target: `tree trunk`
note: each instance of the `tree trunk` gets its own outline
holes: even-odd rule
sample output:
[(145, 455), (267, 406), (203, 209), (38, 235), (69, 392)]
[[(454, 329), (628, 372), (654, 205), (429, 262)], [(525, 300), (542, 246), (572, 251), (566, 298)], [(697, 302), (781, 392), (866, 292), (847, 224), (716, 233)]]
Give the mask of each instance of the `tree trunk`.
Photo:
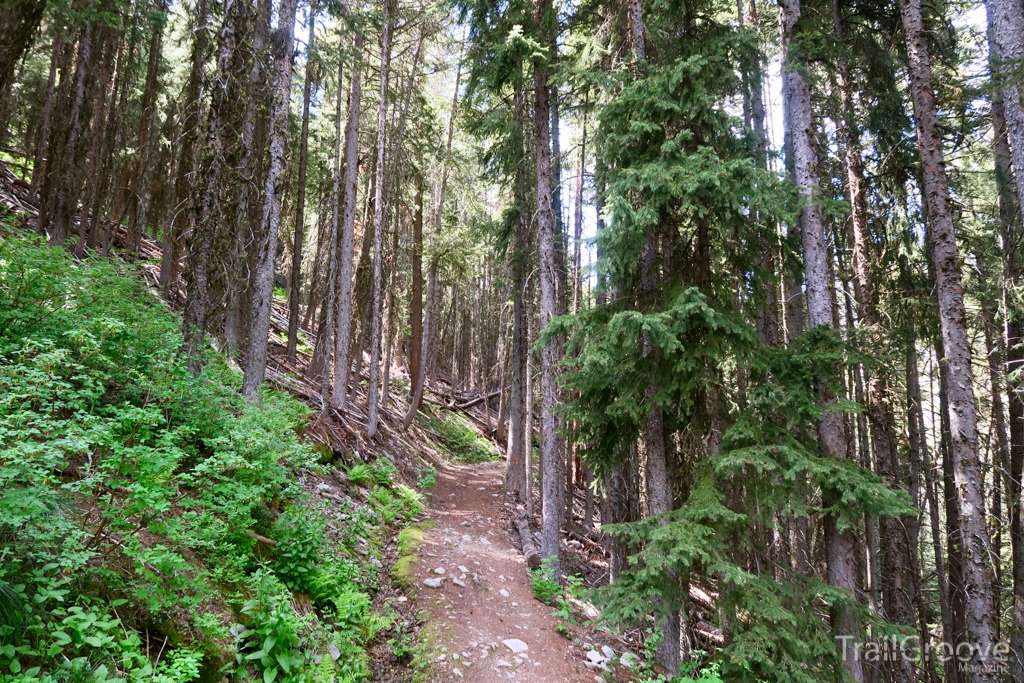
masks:
[[(903, 0), (901, 11), (910, 67), (910, 79), (923, 181), (922, 194), (928, 225), (928, 236), (934, 268), (941, 331), (949, 379), (947, 385), (953, 468), (960, 510), (961, 534), (964, 546), (964, 582), (967, 595), (966, 620), (969, 640), (976, 645), (994, 647), (996, 631), (991, 612), (993, 577), (989, 561), (990, 543), (983, 513), (982, 475), (977, 448), (976, 406), (971, 371), (971, 350), (967, 329), (958, 250), (949, 203), (949, 192), (932, 82), (932, 71), (926, 40), (920, 0)], [(998, 676), (988, 660), (975, 648), (970, 664), (975, 668), (970, 679), (976, 683), (996, 681)]]
[(258, 402), (260, 388), (265, 374), (273, 288), (274, 266), (281, 209), (281, 198), (284, 188), (284, 162), (291, 87), (293, 30), (297, 0), (280, 0), (278, 26), (273, 37), (274, 54), (273, 97), (270, 134), (270, 161), (264, 191), (264, 200), (260, 228), (256, 246), (257, 251), (251, 311), (252, 315), (243, 382), (243, 394), (249, 402)]
[(208, 0), (199, 0), (196, 9), (196, 18), (189, 76), (184, 96), (184, 113), (182, 117), (180, 137), (180, 151), (174, 190), (175, 202), (169, 227), (164, 242), (160, 279), (165, 296), (169, 298), (171, 291), (179, 276), (182, 243), (195, 212), (191, 197), (194, 174), (198, 168), (197, 156), (202, 108), (200, 98), (204, 77), (204, 67), (209, 47), (208, 17), (209, 9)]
[(581, 139), (576, 171), (575, 206), (575, 211), (573, 219), (573, 302), (572, 313), (578, 313), (582, 305), (582, 292), (581, 249), (583, 213), (584, 180), (586, 157), (586, 119), (585, 114), (581, 126)]
[(159, 82), (163, 32), (166, 20), (166, 8), (158, 1), (155, 8), (161, 13), (151, 21), (152, 34), (150, 40), (144, 89), (141, 104), (141, 113), (136, 150), (136, 157), (133, 164), (134, 174), (128, 226), (128, 236), (132, 252), (137, 259), (143, 229), (148, 216), (149, 205), (151, 198), (151, 178), (155, 155), (152, 141), (156, 115), (156, 99)]
[[(345, 202), (341, 226), (340, 264), (338, 278), (337, 315), (336, 319), (334, 376), (331, 400), (337, 410), (344, 411), (348, 394), (348, 381), (351, 362), (352, 304), (353, 257), (355, 216), (357, 201), (358, 155), (358, 140), (362, 66), (358, 63), (351, 68), (352, 72), (348, 103), (348, 115), (345, 137), (345, 170), (344, 193)], [(357, 29), (354, 40), (355, 54), (361, 54), (364, 39), (361, 31)]]
[[(408, 429), (420, 407), (427, 378), (433, 363), (431, 336), (435, 333), (433, 328), (437, 323), (437, 314), (439, 302), (438, 264), (436, 255), (431, 261), (428, 269), (426, 307), (423, 323), (419, 373), (412, 382), (409, 408), (403, 420), (403, 429)], [(462, 66), (460, 54), (456, 75), (451, 111), (447, 133), (446, 148), (441, 164), (440, 174), (431, 191), (431, 207), (429, 219), (430, 238), (435, 242), (439, 238), (443, 214), (455, 120), (457, 112)]]
[[(343, 258), (343, 246), (339, 245), (339, 240), (341, 225), (342, 178), (341, 157), (342, 138), (341, 133), (344, 60), (339, 59), (338, 66), (336, 97), (334, 158), (330, 226), (327, 231), (328, 263), (326, 282), (326, 293), (322, 316), (324, 323), (320, 337), (321, 364), (321, 408), (325, 413), (332, 404), (332, 379), (339, 372), (337, 350), (331, 348), (337, 325), (336, 315), (340, 289), (344, 289), (339, 278), (339, 259)], [(335, 363), (332, 374), (331, 354), (335, 355)]]
[[(1019, 84), (1007, 81), (1003, 90), (996, 88), (990, 95), (993, 132), (993, 151), (1002, 238), (1006, 365), (1004, 374), (1009, 390), (1007, 394), (1009, 436), (1008, 459), (1004, 464), (1011, 550), (1011, 567), (1013, 596), (1009, 634), (1011, 650), (1008, 665), (1011, 680), (1024, 680), (1024, 519), (1021, 514), (1021, 479), (1024, 474), (1024, 397), (1017, 371), (1024, 366), (1024, 349), (1020, 348), (1024, 335), (1024, 312), (1017, 292), (1024, 269), (1021, 251), (1024, 247), (1020, 197), (1024, 195), (1018, 190), (1024, 170), (1024, 127), (1020, 123)], [(987, 7), (987, 24), (991, 69), (996, 75), (1016, 66), (1005, 61), (1016, 52), (1016, 59), (1021, 59), (1022, 24), (1020, 5), (1009, 0), (990, 0)], [(1018, 120), (1014, 132), (1015, 149), (1011, 149), (1010, 111), (1015, 103)], [(1012, 98), (1011, 107), (1005, 105), (1007, 98)]]
[[(815, 150), (810, 89), (791, 50), (794, 29), (801, 13), (800, 0), (783, 0), (780, 14), (783, 48), (783, 74), (788, 128), (792, 141), (793, 176), (799, 192), (801, 205), (800, 226), (802, 241), (809, 327), (814, 328), (822, 326), (833, 328), (833, 321), (827, 243), (818, 196), (820, 184)], [(851, 600), (856, 594), (856, 538), (853, 529), (839, 530), (837, 516), (830, 514), (825, 517), (827, 573), (828, 584), (849, 591)], [(842, 667), (850, 678), (859, 683), (864, 680), (864, 672), (859, 662), (848, 652), (843, 639), (859, 639), (860, 629), (854, 609), (840, 606), (833, 609), (832, 630), (841, 651)], [(822, 388), (818, 396), (824, 410), (817, 426), (821, 450), (830, 458), (845, 458), (847, 451), (841, 415), (826, 409), (835, 397)], [(822, 491), (823, 505), (832, 506), (841, 493), (832, 490)]]
[(387, 86), (391, 47), (391, 24), (389, 0), (385, 0), (384, 5), (383, 30), (381, 40), (380, 90), (377, 123), (377, 154), (373, 243), (373, 267), (371, 301), (371, 339), (367, 412), (368, 417), (367, 432), (368, 437), (373, 438), (377, 432), (378, 410), (378, 381), (381, 350), (382, 294), (382, 274), (383, 262), (382, 245), (385, 215), (384, 196), (385, 168), (385, 143), (387, 120)]
[[(520, 502), (529, 506), (531, 490), (529, 464), (530, 435), (527, 431), (528, 354), (526, 289), (529, 270), (530, 236), (527, 222), (528, 181), (522, 164), (515, 164), (513, 180), (513, 202), (520, 210), (515, 222), (515, 233), (510, 261), (513, 296), (509, 412), (509, 425), (505, 481), (507, 490), (515, 492)], [(525, 158), (526, 150), (524, 130), (525, 102), (524, 84), (519, 79), (513, 83), (513, 144), (517, 154)]]
[[(535, 147), (540, 297), (540, 333), (545, 331), (556, 311), (555, 226), (551, 200), (550, 93), (547, 61), (536, 57), (534, 64)], [(561, 459), (558, 452), (554, 409), (557, 403), (557, 389), (555, 377), (557, 358), (556, 344), (550, 340), (541, 351), (541, 444), (543, 508), (541, 542), (541, 557), (551, 558), (552, 579), (557, 581), (560, 575), (559, 560), (559, 539), (562, 505)], [(551, 8), (549, 0), (537, 0), (535, 8), (535, 22), (539, 35), (544, 35)]]
[[(878, 348), (883, 344), (874, 285), (873, 261), (869, 246), (867, 193), (848, 64), (844, 54), (837, 58), (837, 71), (843, 114), (838, 124), (840, 139), (844, 154), (851, 211), (849, 240), (853, 253), (854, 295), (860, 327), (867, 330), (866, 348)], [(918, 579), (911, 571), (914, 561), (906, 530), (917, 521), (908, 516), (899, 519), (885, 518), (878, 520), (881, 562), (880, 573), (884, 615), (889, 622), (905, 628), (908, 636), (916, 626), (915, 605)], [(898, 490), (906, 487), (898, 460), (898, 444), (895, 418), (885, 369), (881, 368), (861, 370), (866, 384), (867, 414), (876, 467), (890, 488)], [(882, 663), (885, 679), (894, 683), (914, 683), (915, 673), (909, 658), (897, 657)], [(844, 39), (841, 7), (838, 0), (833, 0), (833, 16), (836, 39), (841, 45)]]
[[(98, 213), (100, 202), (93, 200), (98, 199), (100, 167), (103, 163), (103, 147), (108, 112), (112, 107), (108, 105), (107, 94), (113, 60), (104, 59), (99, 66), (97, 95), (95, 99), (92, 115), (93, 122), (86, 175), (86, 193), (79, 213), (78, 230), (79, 238), (75, 248), (76, 257), (84, 258), (90, 242), (95, 243), (95, 235), (90, 235), (90, 225), (94, 232), (98, 223), (87, 213), (91, 207), (94, 214)], [(116, 40), (112, 31), (107, 31), (107, 54), (116, 47)]]
[(39, 231), (48, 234), (50, 245), (61, 245), (72, 233), (72, 227), (76, 218), (83, 181), (82, 168), (86, 151), (85, 136), (91, 114), (91, 71), (94, 61), (101, 50), (96, 49), (96, 33), (101, 30), (99, 22), (89, 22), (80, 31), (73, 73), (61, 74), (61, 82), (58, 114), (62, 124), (52, 128), (50, 145), (51, 160), (42, 186), (38, 224)]
[(201, 371), (209, 303), (212, 249), (220, 212), (220, 185), (225, 166), (227, 114), (232, 61), (236, 43), (235, 26), (241, 0), (228, 0), (224, 8), (225, 19), (220, 32), (217, 60), (217, 74), (211, 85), (211, 103), (208, 118), (206, 143), (200, 168), (200, 181), (202, 185), (202, 198), (195, 205), (194, 229), (188, 243), (188, 254), (186, 273), (187, 293), (183, 318), (183, 340), (182, 351), (187, 358), (188, 369), (195, 376)]
[[(306, 62), (303, 91), (302, 120), (301, 126), (296, 205), (296, 217), (294, 229), (290, 277), (288, 334), (287, 341), (287, 356), (290, 361), (295, 362), (297, 347), (297, 338), (300, 310), (301, 273), (305, 224), (305, 203), (308, 148), (309, 115), (312, 84), (312, 59), (315, 39), (316, 13), (314, 5), (307, 19), (308, 27), (308, 34), (306, 50)], [(340, 92), (341, 83), (337, 84)]]
[(416, 393), (415, 383), (420, 380), (420, 370), (423, 333), (423, 274), (422, 270), (424, 205), (425, 196), (424, 189), (424, 181), (423, 154), (419, 154), (419, 166), (416, 172), (416, 185), (415, 206), (412, 227), (412, 242), (410, 251), (411, 271), (411, 284), (409, 310), (410, 324), (409, 368), (410, 390), (410, 397)]
[(45, 169), (47, 165), (46, 152), (55, 90), (57, 69), (65, 50), (63, 37), (59, 34), (53, 38), (47, 84), (37, 139), (29, 197), (30, 203), (35, 201), (42, 181), (45, 176)]
[[(13, 78), (16, 67), (31, 46), (47, 5), (46, 0), (15, 0), (0, 4), (0, 97), (5, 97), (13, 82)], [(0, 119), (0, 128), (6, 129), (6, 121)]]
[[(929, 452), (924, 421), (916, 346), (917, 342), (912, 332), (907, 346), (905, 359), (908, 433), (912, 460), (919, 459), (924, 477), (924, 492), (919, 502), (921, 508), (927, 503), (940, 606), (940, 617), (944, 635), (952, 631), (947, 588), (947, 577), (942, 549), (939, 521), (939, 516), (932, 461)], [(923, 607), (918, 609), (918, 615), (922, 622), (922, 644), (928, 644), (928, 625), (926, 619), (926, 611)], [(922, 600), (925, 581), (922, 570), (919, 574), (920, 587), (917, 599)], [(930, 652), (926, 663), (932, 676), (934, 676), (934, 657)]]
[[(1002, 98), (1018, 198), (1024, 197), (1024, 109), (1021, 104), (1020, 76), (1014, 73), (1024, 59), (1024, 9), (1019, 0), (987, 0), (986, 6), (990, 36), (990, 60), (997, 87), (1001, 88)], [(1024, 206), (1018, 205), (1019, 210), (1024, 210)]]

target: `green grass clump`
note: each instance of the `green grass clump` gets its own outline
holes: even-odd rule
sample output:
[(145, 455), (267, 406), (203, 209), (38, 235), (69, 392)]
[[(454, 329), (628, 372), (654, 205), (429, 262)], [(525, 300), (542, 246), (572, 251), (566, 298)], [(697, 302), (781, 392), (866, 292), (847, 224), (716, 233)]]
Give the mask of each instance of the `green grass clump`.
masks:
[(439, 436), (442, 446), (452, 454), (456, 461), (469, 464), (500, 459), (500, 454), (493, 444), (479, 435), (470, 425), (467, 419), (462, 415), (451, 413), (439, 418), (428, 414), (426, 418), (428, 427)]

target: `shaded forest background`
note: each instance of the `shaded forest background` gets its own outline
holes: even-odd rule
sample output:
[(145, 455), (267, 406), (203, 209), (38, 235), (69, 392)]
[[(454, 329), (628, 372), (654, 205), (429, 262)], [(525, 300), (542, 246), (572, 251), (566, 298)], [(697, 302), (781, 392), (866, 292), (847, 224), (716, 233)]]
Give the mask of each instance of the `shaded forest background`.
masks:
[[(688, 662), (714, 663), (726, 681), (1024, 681), (1024, 401), (1022, 397), (1024, 232), (1024, 6), (1017, 0), (957, 2), (632, 0), (418, 3), (111, 0), (7, 0), (0, 8), (0, 151), (27, 215), (17, 220), (82, 261), (127, 253), (183, 316), (176, 356), (192, 378), (224, 364), (242, 369), (241, 396), (258, 410), (268, 380), (314, 404), (324, 434), (353, 429), (374, 440), (382, 429), (408, 429), (426, 402), (484, 407), (484, 429), (507, 449), (507, 485), (539, 528), (545, 570), (553, 580), (568, 531), (606, 545), (609, 586), (596, 594), (608, 620), (650, 625), (659, 661), (672, 674)], [(917, 637), (912, 656), (854, 658), (840, 645)], [(13, 324), (4, 328), (4, 364), (26, 352)], [(9, 465), (26, 457), (7, 442)], [(30, 516), (8, 523), (17, 538)]]

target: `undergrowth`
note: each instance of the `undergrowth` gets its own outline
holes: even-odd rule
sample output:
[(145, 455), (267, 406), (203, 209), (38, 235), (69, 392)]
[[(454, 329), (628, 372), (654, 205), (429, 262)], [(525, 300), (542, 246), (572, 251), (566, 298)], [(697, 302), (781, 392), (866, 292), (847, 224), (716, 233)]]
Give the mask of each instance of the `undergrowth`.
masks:
[(427, 427), (438, 436), (442, 446), (450, 452), (458, 462), (469, 464), (499, 459), (501, 455), (494, 444), (479, 435), (471, 426), (466, 418), (460, 414), (452, 413), (439, 418), (432, 413), (425, 411), (422, 414)]
[(210, 356), (200, 377), (191, 377), (179, 356), (180, 323), (123, 264), (98, 259), (75, 262), (62, 250), (37, 244), (35, 238), (12, 237), (0, 241), (0, 681), (7, 683), (132, 680), (165, 683), (229, 679), (289, 682), (359, 682), (370, 676), (364, 647), (391, 623), (369, 609), (377, 569), (367, 565), (367, 540), (380, 537), (381, 521), (415, 516), (424, 509), (417, 493), (394, 481), (394, 466), (382, 459), (368, 466), (369, 506), (320, 507), (307, 497), (294, 473), (303, 470), (323, 471), (316, 453), (298, 438), (309, 411), (288, 396), (267, 390), (259, 407), (247, 404), (240, 395), (240, 376), (219, 357)]

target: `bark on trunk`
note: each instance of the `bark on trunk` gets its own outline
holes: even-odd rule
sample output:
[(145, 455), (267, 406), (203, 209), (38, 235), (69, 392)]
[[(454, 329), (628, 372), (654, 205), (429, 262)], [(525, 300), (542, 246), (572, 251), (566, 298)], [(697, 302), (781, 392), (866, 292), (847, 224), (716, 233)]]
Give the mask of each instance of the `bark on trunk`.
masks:
[(59, 34), (53, 38), (45, 99), (43, 105), (36, 145), (29, 197), (30, 203), (35, 201), (44, 176), (47, 163), (46, 152), (55, 91), (57, 70), (65, 48), (63, 38)]
[[(859, 326), (867, 330), (866, 348), (876, 348), (883, 344), (874, 285), (873, 261), (869, 246), (867, 189), (856, 121), (852, 87), (847, 59), (841, 54), (837, 60), (837, 74), (843, 113), (839, 123), (839, 135), (844, 154), (851, 211), (849, 240), (853, 253), (854, 297), (856, 301)], [(877, 522), (881, 554), (880, 581), (883, 613), (889, 622), (905, 628), (907, 635), (913, 634), (916, 623), (915, 605), (918, 579), (911, 570), (914, 565), (913, 551), (906, 530), (917, 522), (908, 516), (899, 519), (883, 518)], [(883, 367), (863, 370), (866, 387), (867, 416), (876, 467), (890, 488), (906, 489), (899, 462), (895, 415), (891, 402), (888, 378)], [(897, 657), (881, 663), (885, 679), (894, 683), (914, 683), (915, 672), (909, 658)], [(838, 0), (833, 0), (834, 29), (838, 43), (844, 41), (841, 8)]]
[[(345, 201), (341, 227), (340, 265), (338, 279), (337, 313), (335, 339), (335, 359), (332, 394), (331, 398), (334, 408), (344, 412), (348, 393), (348, 380), (351, 362), (352, 302), (352, 278), (355, 216), (357, 200), (358, 138), (362, 64), (353, 65), (348, 104), (348, 115), (345, 138), (345, 171), (344, 194)], [(357, 30), (354, 40), (355, 53), (362, 54), (363, 34)]]
[[(550, 93), (547, 61), (539, 58), (534, 61), (535, 148), (540, 297), (540, 333), (544, 332), (556, 312), (555, 225), (551, 201)], [(557, 351), (554, 341), (549, 341), (541, 350), (541, 444), (543, 508), (542, 517), (541, 552), (544, 558), (551, 558), (552, 579), (556, 580), (560, 577), (559, 558), (559, 535), (561, 519), (563, 487), (555, 426), (555, 409), (557, 402), (557, 388), (555, 378)], [(550, 0), (538, 0), (535, 7), (535, 25), (542, 36), (551, 11)]]
[[(530, 478), (529, 463), (530, 435), (527, 430), (528, 419), (527, 406), (528, 339), (526, 335), (528, 307), (525, 299), (529, 266), (530, 241), (528, 233), (529, 228), (526, 221), (528, 194), (526, 170), (518, 163), (514, 171), (513, 183), (514, 203), (520, 210), (515, 225), (515, 232), (511, 259), (513, 295), (513, 319), (511, 365), (511, 376), (507, 462), (505, 480), (507, 489), (516, 493), (521, 503), (530, 505)], [(524, 133), (525, 99), (524, 84), (518, 81), (513, 86), (513, 131), (515, 148), (520, 156), (526, 156)]]
[[(825, 231), (818, 196), (820, 183), (814, 139), (810, 88), (791, 49), (795, 27), (801, 13), (800, 0), (783, 0), (780, 13), (783, 49), (783, 75), (788, 129), (792, 142), (793, 176), (799, 192), (801, 205), (800, 223), (803, 251), (808, 319), (810, 328), (834, 326), (830, 288), (830, 272)], [(839, 530), (836, 515), (827, 515), (825, 519), (827, 572), (828, 584), (848, 590), (852, 598), (856, 593), (856, 538), (853, 529)], [(844, 645), (846, 639), (858, 639), (860, 630), (854, 610), (843, 606), (833, 608), (832, 628), (841, 656), (841, 665), (847, 676), (858, 683), (864, 680), (864, 670)], [(834, 398), (821, 386), (819, 396), (823, 411), (818, 426), (818, 436), (822, 452), (831, 458), (845, 458), (847, 451), (841, 415), (826, 409)], [(822, 491), (823, 503), (828, 507), (841, 495), (839, 491)]]
[(51, 130), (51, 161), (42, 187), (38, 225), (38, 229), (47, 234), (51, 245), (61, 245), (72, 233), (83, 184), (82, 168), (87, 147), (85, 140), (91, 112), (91, 72), (94, 60), (98, 53), (96, 35), (101, 30), (99, 22), (90, 22), (82, 28), (78, 42), (73, 72), (61, 77), (58, 115), (62, 123)]
[(182, 351), (186, 357), (189, 371), (196, 376), (201, 372), (209, 302), (211, 267), (211, 252), (220, 210), (220, 184), (224, 169), (227, 143), (225, 131), (233, 53), (236, 45), (235, 22), (241, 0), (227, 0), (224, 9), (225, 19), (220, 32), (217, 60), (217, 74), (211, 85), (211, 101), (204, 152), (200, 170), (200, 177), (203, 189), (201, 201), (195, 204), (194, 228), (188, 243), (188, 254), (186, 274), (187, 292), (183, 321), (183, 340)]
[(371, 439), (376, 435), (378, 416), (378, 381), (381, 350), (382, 292), (382, 279), (383, 257), (382, 250), (385, 214), (384, 197), (385, 167), (385, 150), (387, 118), (387, 83), (388, 79), (391, 47), (391, 33), (390, 2), (385, 0), (384, 5), (383, 30), (381, 40), (380, 90), (377, 123), (377, 151), (375, 209), (373, 239), (373, 267), (371, 301), (371, 354), (367, 403), (367, 434)]
[(162, 13), (152, 20), (152, 33), (149, 45), (145, 83), (141, 105), (141, 114), (138, 139), (136, 147), (137, 155), (133, 164), (134, 175), (131, 208), (129, 213), (128, 234), (132, 252), (137, 258), (142, 232), (148, 217), (152, 192), (151, 183), (155, 154), (152, 142), (156, 116), (156, 100), (159, 83), (163, 32), (166, 19), (166, 10), (162, 3), (157, 2), (157, 10)]
[(415, 206), (412, 229), (412, 242), (410, 251), (411, 271), (411, 291), (409, 308), (410, 322), (409, 369), (410, 387), (410, 397), (416, 393), (415, 383), (420, 380), (421, 349), (423, 336), (423, 291), (424, 287), (422, 267), (423, 245), (424, 202), (425, 198), (423, 158), (421, 152), (419, 160), (419, 167), (416, 173), (416, 189)]
[(575, 210), (573, 221), (573, 302), (572, 313), (578, 313), (582, 305), (581, 241), (582, 237), (584, 182), (586, 151), (586, 119), (585, 114), (581, 126), (581, 140), (576, 169)]
[(274, 94), (270, 126), (270, 162), (264, 190), (264, 200), (257, 246), (256, 264), (251, 309), (252, 315), (243, 381), (243, 394), (249, 402), (258, 402), (260, 387), (264, 378), (267, 360), (267, 349), (273, 288), (273, 280), (282, 195), (284, 188), (284, 162), (291, 87), (293, 33), (297, 0), (281, 0), (277, 28), (273, 36), (274, 58), (273, 90)]
[(195, 174), (198, 169), (199, 128), (202, 114), (200, 96), (204, 79), (204, 68), (209, 48), (208, 16), (209, 10), (208, 0), (199, 0), (196, 10), (197, 14), (189, 76), (186, 90), (180, 137), (181, 143), (174, 189), (175, 204), (164, 243), (160, 277), (165, 296), (169, 296), (180, 275), (180, 260), (184, 238), (192, 222), (195, 212), (191, 197)]
[[(1002, 464), (1005, 474), (1007, 507), (1011, 545), (1011, 569), (1013, 592), (1009, 637), (1011, 650), (1008, 665), (1011, 680), (1024, 680), (1024, 518), (1021, 514), (1021, 478), (1024, 474), (1024, 397), (1017, 372), (1024, 364), (1024, 349), (1020, 348), (1024, 335), (1024, 312), (1017, 292), (1024, 269), (1022, 254), (1024, 235), (1022, 228), (1021, 179), (1024, 174), (1024, 128), (1020, 122), (1019, 83), (1005, 82), (1006, 89), (996, 88), (990, 96), (995, 168), (1002, 238), (1006, 364), (1004, 372), (1009, 390), (1007, 394), (1009, 435), (1008, 460)], [(987, 24), (991, 69), (997, 76), (997, 86), (1004, 83), (1004, 71), (1015, 66), (1006, 60), (1015, 52), (1018, 60), (1024, 56), (1024, 39), (1020, 5), (1009, 0), (990, 0), (987, 7)], [(1011, 135), (1010, 119), (1016, 118), (1016, 124)]]
[[(342, 143), (341, 127), (344, 60), (339, 60), (337, 77), (334, 157), (330, 226), (327, 231), (328, 263), (326, 282), (326, 294), (322, 317), (324, 321), (320, 338), (321, 364), (321, 408), (325, 413), (332, 404), (332, 380), (341, 371), (337, 364), (339, 361), (332, 346), (337, 325), (336, 317), (340, 283), (338, 271), (343, 247), (339, 245), (339, 234), (341, 221), (342, 183), (341, 151)], [(336, 356), (332, 374), (331, 356)]]
[[(964, 551), (964, 581), (966, 594), (966, 622), (969, 640), (979, 646), (995, 647), (996, 631), (991, 612), (993, 577), (989, 554), (991, 549), (983, 512), (982, 476), (977, 447), (976, 407), (971, 370), (971, 350), (967, 329), (958, 250), (949, 203), (949, 192), (932, 82), (932, 71), (926, 40), (920, 0), (903, 0), (901, 13), (909, 60), (910, 81), (917, 131), (918, 149), (922, 164), (923, 198), (928, 225), (928, 236), (934, 268), (940, 323), (949, 380), (947, 384), (951, 438), (951, 455), (960, 511), (961, 535)], [(998, 678), (990, 659), (981, 655), (982, 648), (975, 648), (970, 663), (974, 667), (969, 679), (977, 683), (995, 682)]]
[(316, 15), (315, 9), (311, 9), (308, 19), (308, 35), (306, 49), (306, 64), (303, 91), (302, 120), (301, 126), (296, 203), (296, 217), (293, 238), (289, 296), (289, 315), (287, 345), (287, 356), (290, 361), (295, 362), (297, 348), (297, 338), (300, 310), (301, 273), (305, 227), (305, 203), (308, 148), (309, 115), (312, 84), (312, 60), (315, 37)]
[[(1024, 9), (1019, 0), (988, 0), (986, 7), (991, 37), (990, 42), (990, 56), (997, 87), (1001, 88), (1002, 97), (1018, 197), (1024, 197), (1024, 109), (1021, 104), (1021, 87), (1019, 75), (1013, 73), (1024, 59)], [(1023, 211), (1024, 206), (1017, 206)]]

